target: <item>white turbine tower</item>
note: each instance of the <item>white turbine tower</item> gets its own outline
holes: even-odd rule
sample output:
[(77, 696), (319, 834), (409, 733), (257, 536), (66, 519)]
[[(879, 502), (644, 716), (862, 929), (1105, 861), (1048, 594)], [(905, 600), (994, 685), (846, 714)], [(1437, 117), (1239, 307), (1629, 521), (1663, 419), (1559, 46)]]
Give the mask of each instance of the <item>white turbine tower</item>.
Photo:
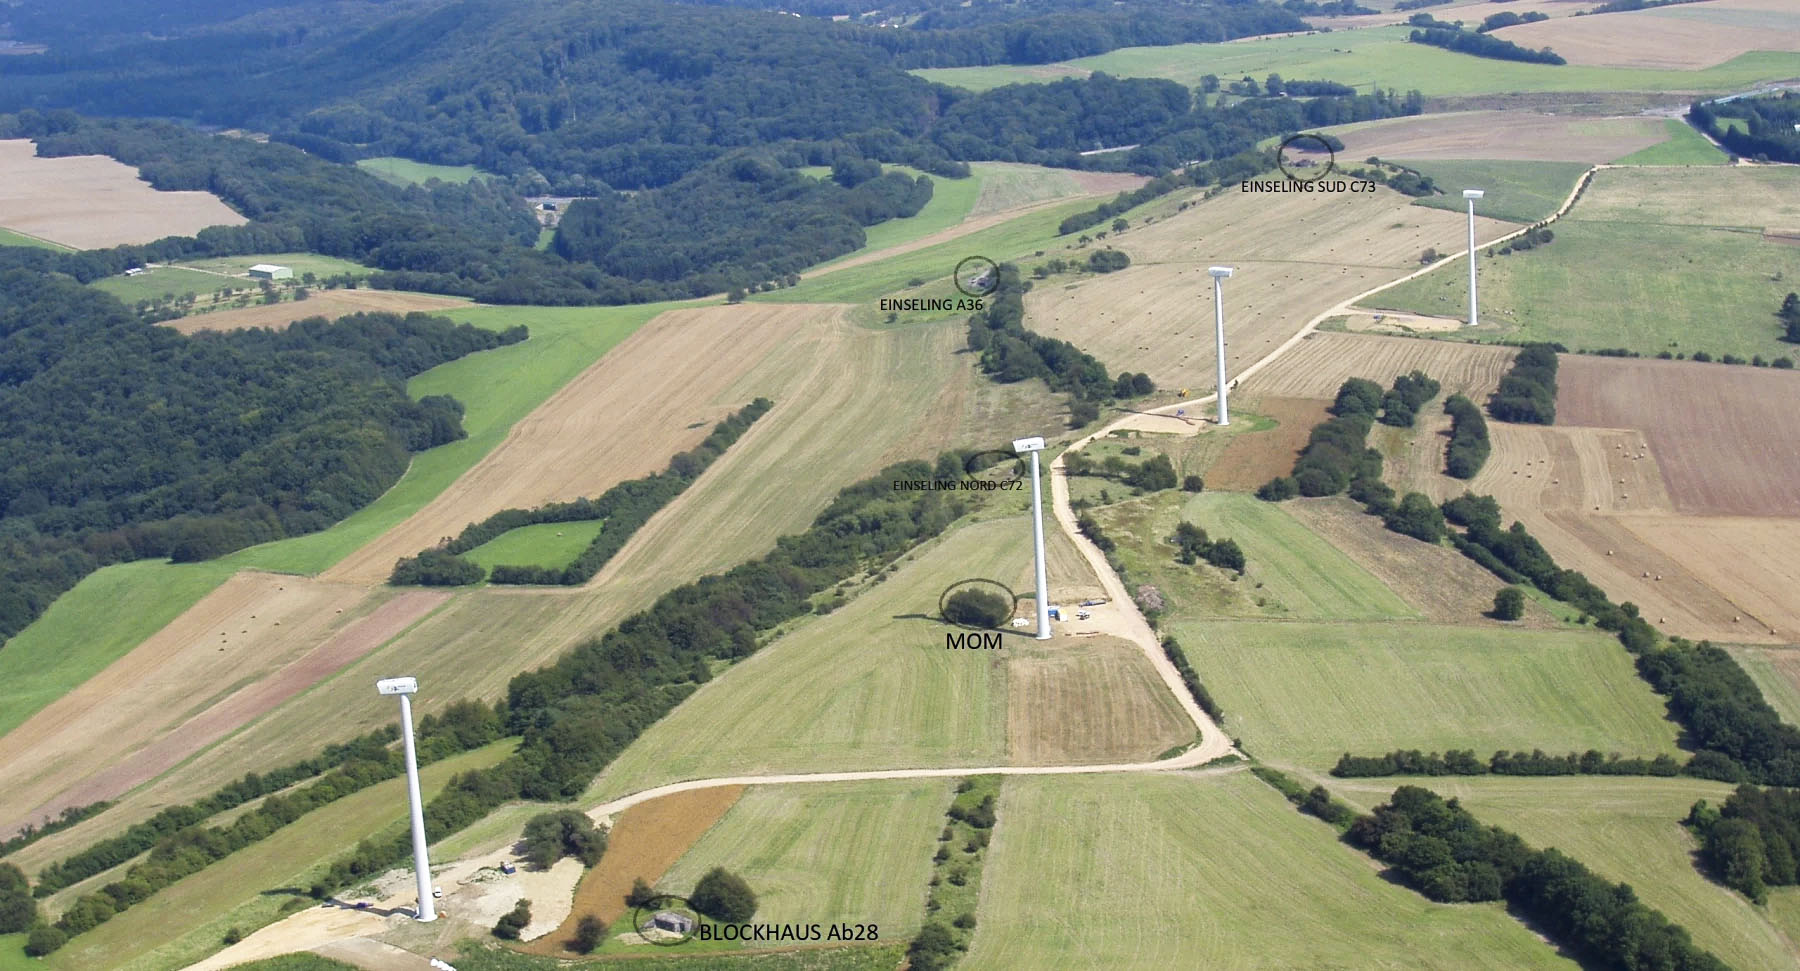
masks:
[(1225, 345), (1222, 304), (1222, 280), (1233, 275), (1233, 267), (1213, 266), (1208, 271), (1213, 280), (1215, 316), (1217, 363), (1217, 425), (1224, 426), (1229, 424), (1227, 397)]
[(416, 679), (412, 676), (379, 680), (376, 686), (379, 694), (399, 696), (400, 703), (405, 762), (410, 804), (411, 830), (418, 894), (417, 921), (430, 922), (436, 919), (431, 889), (429, 865), (423, 817), (409, 696), (418, 690)]
[(1017, 454), (1030, 453), (1031, 461), (1032, 503), (1035, 564), (1037, 639), (1049, 639), (1051, 636), (1041, 501), (1041, 488), (1039, 470), (1039, 453), (1046, 447), (1043, 437), (1031, 437), (1013, 441), (1013, 446)]
[(1478, 322), (1476, 275), (1476, 253), (1474, 201), (1483, 197), (1483, 189), (1464, 189), (1462, 195), (1467, 200), (1468, 216), (1468, 249), (1469, 271), (1468, 326), (1476, 326)]

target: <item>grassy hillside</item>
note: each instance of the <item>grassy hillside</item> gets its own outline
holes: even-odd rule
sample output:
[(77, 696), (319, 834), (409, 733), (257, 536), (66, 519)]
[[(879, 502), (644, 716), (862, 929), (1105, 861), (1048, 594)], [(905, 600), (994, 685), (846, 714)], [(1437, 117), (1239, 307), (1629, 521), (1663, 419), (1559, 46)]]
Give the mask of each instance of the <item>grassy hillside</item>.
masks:
[(741, 774), (935, 766), (987, 766), (1009, 761), (1011, 733), (1029, 734), (1033, 718), (1009, 726), (1010, 690), (1026, 667), (1052, 686), (1080, 683), (1092, 691), (1066, 693), (1061, 701), (1078, 707), (1060, 714), (1075, 724), (1121, 720), (1124, 739), (1137, 738), (1135, 758), (1149, 758), (1192, 737), (1162, 685), (1143, 676), (1144, 662), (1128, 647), (1099, 652), (1064, 641), (1046, 648), (1026, 636), (1008, 633), (1001, 651), (952, 651), (945, 648), (946, 625), (935, 619), (942, 590), (964, 578), (991, 577), (1020, 591), (1028, 589), (1031, 560), (1029, 532), (1024, 519), (1010, 518), (959, 528), (830, 615), (812, 620), (718, 677), (648, 730), (605, 771), (588, 795), (597, 801), (680, 779)]
[(390, 182), (402, 185), (422, 184), (433, 178), (448, 182), (464, 184), (483, 172), (474, 165), (451, 166), (421, 162), (395, 156), (386, 156), (361, 159), (356, 162), (357, 166)]
[(1181, 640), (1196, 670), (1226, 714), (1225, 729), (1263, 760), (1327, 770), (1342, 753), (1375, 754), (1398, 748), (1473, 748), (1484, 757), (1496, 749), (1599, 750), (1636, 755), (1675, 754), (1676, 726), (1665, 719), (1662, 701), (1635, 675), (1629, 655), (1609, 636), (1594, 632), (1515, 631), (1476, 626), (1444, 626), (1410, 623), (1323, 623), (1180, 620), (1165, 626)]
[(179, 296), (192, 293), (203, 296), (229, 286), (242, 290), (250, 283), (246, 280), (231, 280), (214, 274), (177, 266), (158, 266), (136, 276), (115, 275), (102, 278), (93, 282), (92, 286), (111, 294), (127, 304), (134, 304), (140, 300), (155, 299), (170, 293)]
[[(97, 928), (75, 938), (41, 965), (48, 968), (81, 971), (97, 968), (145, 971), (179, 968), (219, 949), (224, 932), (234, 925), (247, 933), (284, 913), (282, 906), (298, 898), (306, 906), (317, 906), (310, 899), (282, 889), (308, 887), (312, 874), (363, 838), (403, 826), (406, 815), (406, 782), (396, 777), (312, 812), (272, 835), (184, 879)], [(509, 754), (515, 742), (507, 740), (421, 768), (421, 790), (428, 800), (457, 772), (495, 764)]]
[(1163, 47), (1136, 47), (1050, 65), (928, 69), (913, 72), (931, 80), (975, 90), (1100, 71), (1119, 77), (1163, 77), (1195, 87), (1206, 73), (1228, 79), (1277, 73), (1286, 78), (1325, 79), (1364, 88), (1418, 89), (1431, 97), (1521, 92), (1586, 91), (1723, 91), (1800, 74), (1800, 54), (1752, 52), (1700, 71), (1634, 69), (1535, 64), (1475, 57), (1406, 41), (1410, 28), (1401, 26), (1242, 41), (1228, 44), (1192, 44)]
[(1793, 944), (1784, 938), (1768, 912), (1702, 875), (1693, 864), (1697, 842), (1679, 823), (1697, 798), (1718, 807), (1731, 792), (1730, 785), (1700, 780), (1584, 777), (1580, 778), (1515, 778), (1354, 780), (1353, 784), (1332, 787), (1365, 809), (1381, 801), (1399, 784), (1421, 784), (1458, 799), (1482, 821), (1512, 830), (1532, 846), (1560, 848), (1607, 879), (1628, 883), (1643, 901), (1687, 928), (1699, 943), (1735, 968), (1790, 968), (1794, 962)]
[(960, 968), (1267, 968), (1271, 967), (1574, 968), (1496, 905), (1439, 905), (1381, 878), (1365, 857), (1338, 842), (1330, 827), (1296, 812), (1281, 796), (1245, 771), (1220, 778), (1184, 774), (1010, 778), (1003, 791), (973, 946)]
[(1684, 121), (1676, 119), (1667, 119), (1665, 124), (1670, 136), (1668, 141), (1638, 151), (1616, 160), (1613, 164), (1653, 166), (1690, 165), (1724, 165), (1728, 160), (1724, 152)]
[(0, 227), (0, 246), (23, 246), (56, 250), (61, 251), (72, 251), (71, 247)]
[(1579, 162), (1470, 161), (1424, 160), (1398, 162), (1432, 178), (1445, 195), (1423, 197), (1414, 204), (1457, 212), (1466, 212), (1466, 202), (1461, 196), (1462, 188), (1482, 188), (1486, 195), (1476, 203), (1477, 215), (1520, 223), (1532, 223), (1551, 216), (1566, 198), (1588, 166)]
[(602, 520), (565, 523), (549, 523), (513, 529), (465, 553), (467, 558), (490, 570), (497, 565), (559, 567), (566, 566), (588, 547), (604, 526)]
[[(293, 270), (296, 281), (309, 272), (321, 277), (345, 274), (364, 278), (375, 270), (352, 261), (309, 252), (284, 252), (245, 255), (204, 260), (185, 261), (180, 266), (241, 277), (246, 275), (250, 266), (265, 263), (288, 267)], [(248, 280), (239, 280), (234, 286), (241, 288)], [(226, 285), (231, 282), (220, 280), (218, 286)]]
[[(1382, 620), (1419, 616), (1374, 576), (1287, 514), (1281, 507), (1240, 493), (1206, 492), (1196, 496), (1167, 491), (1090, 512), (1119, 547), (1119, 555), (1134, 583), (1154, 583), (1168, 605), (1170, 618), (1194, 619), (1204, 616)], [(1166, 541), (1183, 518), (1200, 526), (1214, 539), (1232, 538), (1244, 551), (1248, 565), (1243, 579), (1208, 565), (1184, 566), (1175, 561), (1176, 548)]]
[(943, 779), (753, 787), (658, 882), (658, 890), (688, 894), (702, 875), (720, 865), (745, 878), (758, 897), (758, 923), (876, 923), (884, 940), (899, 939), (916, 931), (923, 915), (927, 879), (953, 782)]
[[(1461, 332), (1476, 339), (1559, 341), (1572, 349), (1627, 348), (1649, 356), (1660, 352), (1773, 357), (1794, 354), (1773, 315), (1800, 272), (1800, 248), (1763, 239), (1762, 229), (1800, 226), (1800, 174), (1791, 170), (1700, 167), (1602, 170), (1570, 213), (1553, 225), (1555, 241), (1527, 252), (1479, 258), (1482, 327)], [(1374, 295), (1365, 305), (1439, 315), (1460, 313), (1467, 300), (1465, 271), (1450, 266)], [(1671, 285), (1671, 270), (1680, 271), (1680, 286)]]
[(109, 566), (91, 574), (57, 600), (34, 623), (9, 640), (0, 651), (0, 734), (4, 734), (138, 645), (228, 578), (234, 570), (220, 563), (170, 564), (156, 560)]

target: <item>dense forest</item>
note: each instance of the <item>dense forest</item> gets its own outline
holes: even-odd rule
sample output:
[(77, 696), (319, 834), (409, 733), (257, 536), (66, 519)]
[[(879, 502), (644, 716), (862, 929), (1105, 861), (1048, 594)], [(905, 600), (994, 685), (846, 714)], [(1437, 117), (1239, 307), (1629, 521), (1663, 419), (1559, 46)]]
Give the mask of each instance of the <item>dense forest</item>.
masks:
[[(1744, 98), (1729, 102), (1695, 103), (1690, 107), (1689, 118), (1702, 131), (1712, 136), (1737, 155), (1762, 161), (1800, 163), (1800, 131), (1794, 127), (1800, 124), (1800, 97), (1790, 91), (1766, 97)], [(1729, 127), (1721, 123), (1720, 119), (1739, 119), (1745, 122), (1745, 128)]]
[(201, 560), (259, 542), (323, 529), (377, 497), (400, 477), (414, 452), (462, 437), (461, 404), (442, 395), (415, 401), (405, 394), (404, 379), (462, 355), (525, 339), (524, 327), (501, 335), (421, 314), (360, 314), (330, 322), (315, 317), (278, 332), (259, 330), (188, 337), (143, 322), (114, 298), (53, 275), (15, 269), (0, 275), (0, 445), (0, 634), (10, 638), (83, 576), (102, 565), (146, 557)]

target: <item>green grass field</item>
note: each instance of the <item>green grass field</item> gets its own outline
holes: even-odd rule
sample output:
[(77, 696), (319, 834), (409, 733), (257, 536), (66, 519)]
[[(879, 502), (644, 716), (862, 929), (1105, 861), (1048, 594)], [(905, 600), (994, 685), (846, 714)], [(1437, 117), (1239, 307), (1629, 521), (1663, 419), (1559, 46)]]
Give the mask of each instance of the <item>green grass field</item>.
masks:
[(355, 165), (385, 180), (401, 185), (422, 184), (433, 178), (452, 183), (465, 183), (477, 176), (486, 174), (473, 165), (450, 166), (421, 162), (398, 157), (376, 157), (358, 160)]
[[(918, 171), (904, 166), (885, 166), (888, 171), (899, 171), (912, 176), (927, 175), (933, 182), (933, 197), (919, 212), (910, 217), (889, 220), (865, 228), (865, 246), (828, 263), (825, 267), (860, 254), (903, 244), (956, 225), (969, 215), (981, 193), (984, 178), (980, 165), (972, 165), (973, 175), (964, 179), (951, 179)], [(822, 177), (830, 176), (828, 167)]]
[(1406, 41), (1410, 27), (1385, 27), (1218, 44), (1191, 44), (1157, 47), (1134, 47), (1050, 65), (923, 69), (912, 72), (936, 82), (980, 91), (1006, 84), (1054, 80), (1058, 76), (1099, 71), (1118, 77), (1162, 77), (1196, 87), (1207, 73), (1228, 79), (1277, 73), (1287, 78), (1326, 79), (1363, 88), (1418, 89), (1431, 96), (1459, 96), (1501, 93), (1637, 91), (1726, 91), (1800, 74), (1800, 53), (1752, 52), (1700, 71), (1634, 69), (1535, 64), (1475, 57)]
[(943, 765), (992, 765), (1006, 759), (1007, 736), (1005, 663), (992, 652), (946, 651), (943, 624), (934, 618), (940, 593), (947, 585), (965, 577), (992, 577), (1014, 586), (1022, 569), (1029, 570), (1030, 534), (1010, 520), (962, 528), (832, 614), (812, 620), (728, 670), (650, 728), (609, 766), (583, 801), (595, 802), (675, 780), (749, 773), (821, 771)]
[(0, 246), (20, 246), (49, 249), (67, 252), (74, 252), (73, 248), (47, 240), (3, 228), (0, 228)]
[[(792, 950), (757, 953), (690, 953), (685, 946), (679, 950), (671, 948), (654, 956), (654, 971), (893, 971), (903, 960), (905, 942), (843, 947), (809, 947)], [(563, 971), (580, 965), (558, 959), (522, 954), (489, 941), (463, 941), (455, 966), (461, 971)]]
[(1467, 209), (1460, 189), (1471, 187), (1483, 188), (1486, 194), (1477, 204), (1477, 215), (1520, 223), (1531, 223), (1550, 217), (1566, 198), (1588, 166), (1578, 162), (1474, 161), (1423, 160), (1397, 162), (1431, 177), (1445, 194), (1421, 198), (1414, 204), (1461, 213)]
[[(281, 888), (298, 888), (302, 895), (314, 873), (367, 837), (403, 826), (406, 813), (405, 780), (396, 777), (314, 811), (264, 839), (176, 883), (97, 928), (75, 938), (39, 966), (74, 971), (102, 968), (137, 971), (181, 968), (219, 949), (224, 932), (235, 925), (246, 934), (278, 917), (294, 893), (264, 893)], [(421, 768), (420, 781), (426, 800), (440, 791), (454, 773), (495, 764), (511, 753), (515, 741), (507, 740)]]
[[(309, 252), (284, 252), (259, 254), (183, 262), (180, 266), (241, 277), (247, 274), (250, 266), (261, 263), (290, 267), (297, 281), (310, 272), (319, 277), (347, 274), (360, 278), (368, 276), (375, 272), (372, 268), (351, 261)], [(222, 279), (213, 289), (228, 285), (241, 288), (251, 280), (241, 279), (235, 282)]]
[[(1572, 350), (1624, 347), (1649, 356), (1662, 351), (1772, 357), (1794, 354), (1794, 346), (1783, 342), (1775, 311), (1800, 274), (1800, 248), (1762, 240), (1759, 233), (1736, 229), (1580, 219), (1580, 202), (1569, 216), (1553, 224), (1554, 242), (1527, 252), (1479, 259), (1482, 326), (1461, 333), (1472, 338), (1561, 342)], [(1466, 303), (1466, 267), (1460, 261), (1373, 296), (1364, 305), (1438, 315), (1459, 315)], [(1672, 285), (1672, 272), (1680, 272), (1680, 286)]]
[(977, 930), (962, 969), (1025, 968), (1574, 968), (1496, 905), (1440, 905), (1383, 880), (1362, 854), (1339, 843), (1332, 828), (1301, 813), (1247, 771), (1217, 778), (1175, 774), (1012, 778), (1003, 791)]
[(138, 645), (228, 578), (234, 570), (220, 563), (170, 564), (156, 560), (108, 566), (84, 578), (77, 586), (56, 600), (41, 618), (6, 642), (0, 652), (0, 734), (6, 733)]
[[(1208, 492), (1196, 495), (1167, 491), (1090, 512), (1114, 541), (1134, 583), (1155, 583), (1168, 605), (1168, 616), (1185, 620), (1221, 616), (1305, 619), (1407, 619), (1419, 616), (1390, 589), (1276, 505), (1240, 493)], [(1233, 573), (1205, 565), (1183, 566), (1175, 560), (1176, 548), (1166, 541), (1183, 518), (1200, 526), (1214, 539), (1232, 538), (1243, 549), (1248, 563), (1244, 578), (1233, 580)]]
[(826, 302), (865, 303), (906, 288), (910, 279), (927, 280), (927, 286), (908, 296), (954, 296), (949, 278), (958, 262), (968, 255), (981, 255), (998, 262), (1029, 255), (1037, 250), (1059, 249), (1072, 244), (1055, 236), (1059, 223), (1070, 214), (1092, 208), (1094, 202), (1080, 200), (1035, 211), (974, 233), (873, 263), (834, 271), (827, 268), (794, 287), (750, 298), (783, 302)]
[(95, 280), (90, 286), (111, 294), (127, 304), (164, 297), (171, 294), (178, 297), (190, 293), (204, 296), (229, 286), (242, 290), (249, 281), (235, 281), (213, 274), (178, 266), (158, 266), (136, 276), (114, 275)]
[(1598, 750), (1640, 756), (1675, 752), (1676, 726), (1665, 718), (1663, 702), (1636, 676), (1630, 658), (1612, 637), (1596, 632), (1499, 630), (1414, 623), (1324, 623), (1192, 620), (1184, 617), (1164, 626), (1179, 639), (1200, 676), (1225, 713), (1225, 729), (1255, 756), (1275, 764), (1325, 771), (1345, 752), (1368, 756), (1398, 749), (1472, 748), (1484, 758), (1496, 749)]
[(1669, 119), (1664, 123), (1670, 136), (1668, 141), (1635, 152), (1616, 160), (1613, 164), (1653, 166), (1720, 165), (1728, 162), (1726, 154), (1683, 120)]
[(686, 895), (706, 871), (721, 865), (745, 878), (758, 896), (758, 923), (876, 923), (883, 940), (901, 940), (917, 931), (923, 916), (926, 887), (953, 780), (930, 779), (753, 787), (657, 883), (658, 890)]
[(465, 554), (467, 558), (490, 570), (499, 565), (522, 566), (562, 567), (573, 561), (600, 534), (603, 520), (540, 524), (513, 529)]
[(1718, 807), (1732, 790), (1729, 784), (1690, 779), (1567, 777), (1563, 778), (1359, 779), (1331, 786), (1365, 810), (1384, 800), (1398, 784), (1418, 784), (1457, 798), (1483, 822), (1512, 830), (1531, 845), (1561, 849), (1607, 879), (1629, 883), (1641, 900), (1687, 928), (1698, 942), (1735, 968), (1793, 967), (1796, 957), (1767, 912), (1698, 872), (1691, 856), (1698, 844), (1679, 823), (1698, 798)]

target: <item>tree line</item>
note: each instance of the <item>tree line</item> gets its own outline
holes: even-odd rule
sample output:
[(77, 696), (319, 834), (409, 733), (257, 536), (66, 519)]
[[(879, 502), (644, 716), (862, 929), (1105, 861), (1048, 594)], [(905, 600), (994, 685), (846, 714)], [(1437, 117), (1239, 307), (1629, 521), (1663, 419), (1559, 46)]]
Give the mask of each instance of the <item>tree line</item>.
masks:
[(0, 444), (0, 638), (19, 632), (82, 577), (104, 565), (152, 557), (195, 562), (265, 541), (322, 530), (384, 493), (406, 470), (411, 454), (463, 437), (461, 404), (444, 395), (414, 400), (405, 392), (405, 379), (446, 361), (526, 339), (525, 327), (498, 334), (423, 314), (355, 314), (331, 322), (311, 317), (282, 331), (252, 330), (189, 336), (147, 324), (113, 297), (44, 271), (14, 270), (0, 276)]
[(1436, 46), (1453, 51), (1486, 58), (1554, 65), (1565, 65), (1566, 60), (1547, 47), (1535, 50), (1483, 33), (1433, 27), (1422, 30), (1413, 30), (1408, 37), (1411, 42)]
[[(689, 696), (706, 675), (706, 659), (738, 660), (757, 651), (761, 635), (812, 610), (811, 598), (858, 572), (888, 565), (919, 543), (938, 534), (969, 509), (969, 499), (948, 491), (895, 492), (890, 485), (896, 479), (956, 478), (969, 455), (951, 451), (935, 460), (901, 462), (842, 490), (804, 533), (778, 538), (774, 551), (733, 569), (678, 587), (603, 635), (578, 646), (549, 666), (515, 676), (509, 684), (506, 701), (495, 709), (507, 732), (523, 738), (514, 754), (494, 767), (460, 774), (425, 808), (427, 830), (437, 838), (456, 832), (511, 800), (562, 800), (580, 794), (596, 774), (646, 728)], [(333, 862), (314, 889), (319, 896), (402, 862), (410, 851), (409, 837), (402, 831), (387, 840), (364, 840), (351, 853)]]
[(1446, 451), (1446, 471), (1450, 476), (1465, 480), (1474, 478), (1492, 451), (1486, 422), (1479, 408), (1465, 396), (1455, 393), (1446, 400), (1444, 410), (1452, 419), (1450, 441)]
[(1400, 786), (1386, 802), (1350, 825), (1346, 839), (1389, 865), (1402, 882), (1432, 900), (1442, 902), (1503, 900), (1549, 939), (1595, 967), (1661, 968), (1673, 971), (1724, 971), (1729, 966), (1692, 943), (1690, 932), (1640, 901), (1628, 885), (1610, 883), (1555, 849), (1534, 850), (1512, 832), (1481, 823), (1457, 802), (1417, 786)]
[(1554, 424), (1555, 415), (1556, 377), (1558, 365), (1556, 348), (1550, 344), (1534, 343), (1522, 347), (1488, 404), (1488, 414), (1498, 420), (1519, 423)]
[(1164, 652), (1179, 674), (1199, 707), (1217, 722), (1223, 723), (1223, 713), (1194, 670), (1179, 642), (1172, 636), (1163, 636), (1161, 643)]
[(1257, 497), (1266, 501), (1280, 501), (1297, 495), (1310, 497), (1334, 495), (1342, 492), (1357, 480), (1380, 481), (1381, 457), (1378, 451), (1366, 447), (1366, 440), (1382, 398), (1381, 386), (1365, 379), (1351, 378), (1341, 385), (1332, 409), (1334, 417), (1314, 427), (1289, 476), (1272, 479), (1257, 490)]
[(1381, 756), (1356, 756), (1345, 753), (1331, 770), (1333, 776), (1345, 778), (1405, 775), (1437, 776), (1502, 775), (1531, 776), (1586, 775), (1634, 775), (1672, 777), (1681, 774), (1682, 764), (1666, 753), (1648, 759), (1640, 757), (1626, 758), (1617, 753), (1607, 754), (1591, 749), (1584, 752), (1553, 755), (1536, 748), (1530, 752), (1498, 750), (1484, 763), (1472, 750), (1450, 750), (1426, 753), (1415, 750), (1394, 750)]
[[(1690, 106), (1688, 118), (1698, 129), (1716, 139), (1735, 155), (1765, 162), (1800, 163), (1800, 132), (1793, 127), (1800, 122), (1800, 99), (1789, 90), (1774, 95), (1739, 99), (1724, 103), (1697, 102)], [(1745, 123), (1742, 127), (1723, 125), (1720, 119), (1737, 119)]]
[(1704, 799), (1697, 801), (1684, 821), (1702, 841), (1701, 859), (1715, 877), (1760, 905), (1766, 903), (1768, 886), (1789, 886), (1800, 882), (1800, 791), (1740, 785), (1720, 808), (1709, 807)]
[[(1017, 266), (1009, 262), (998, 265), (996, 286), (985, 308), (969, 317), (967, 346), (980, 354), (980, 366), (995, 382), (1010, 383), (1041, 377), (1053, 391), (1068, 393), (1072, 399), (1072, 424), (1078, 427), (1098, 418), (1098, 402), (1112, 399), (1122, 386), (1103, 363), (1068, 342), (1040, 335), (1024, 327), (1023, 295), (1032, 287), (1031, 281), (1023, 279)], [(1125, 383), (1134, 395), (1147, 384), (1146, 394), (1155, 389), (1146, 376), (1141, 382), (1128, 377)]]
[[(707, 438), (691, 450), (676, 454), (662, 473), (618, 483), (596, 498), (549, 504), (529, 510), (507, 509), (469, 526), (446, 544), (397, 561), (388, 581), (392, 585), (456, 586), (488, 581), (501, 584), (540, 584), (577, 586), (587, 582), (616, 554), (644, 523), (684, 491), (758, 419), (774, 405), (769, 399), (759, 397), (715, 426)], [(462, 555), (514, 529), (530, 525), (604, 519), (606, 525), (575, 560), (563, 567), (497, 565), (491, 572)]]
[[(289, 791), (253, 775), (204, 801), (182, 808), (193, 823), (174, 826), (149, 845), (147, 855), (117, 879), (72, 901), (55, 922), (34, 927), (27, 942), (28, 952), (39, 955), (59, 949), (67, 940), (99, 925), (185, 877), (263, 839), (315, 809), (403, 773), (403, 756), (390, 745), (398, 733), (390, 726), (364, 736), (349, 745), (329, 747), (322, 759), (336, 764), (308, 785)], [(424, 764), (498, 739), (500, 724), (491, 709), (476, 701), (455, 704), (441, 717), (420, 720), (418, 758)], [(36, 895), (43, 896), (74, 881), (81, 871), (101, 872), (136, 854), (143, 833), (135, 826), (123, 836), (101, 844), (41, 873)], [(202, 822), (225, 808), (223, 804), (235, 798), (239, 804), (264, 794), (260, 804), (229, 822), (207, 827)], [(302, 763), (288, 771), (291, 776), (312, 766)], [(173, 818), (159, 814), (165, 825)]]

